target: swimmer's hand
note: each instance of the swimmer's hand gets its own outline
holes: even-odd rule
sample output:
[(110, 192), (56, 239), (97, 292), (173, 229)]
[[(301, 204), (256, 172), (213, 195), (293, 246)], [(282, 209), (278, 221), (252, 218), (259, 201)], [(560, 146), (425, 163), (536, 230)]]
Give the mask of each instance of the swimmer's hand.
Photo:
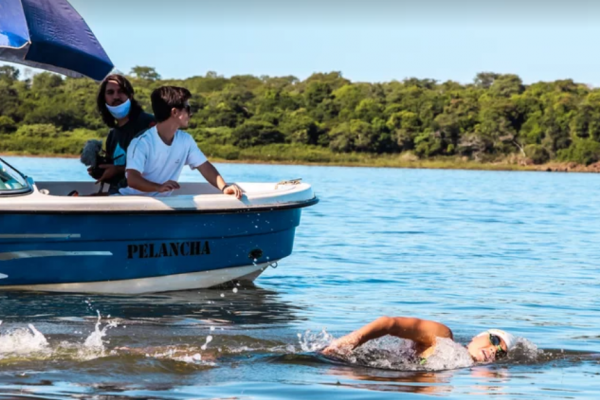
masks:
[(335, 340), (320, 352), (326, 356), (334, 357), (341, 355), (347, 354), (356, 348), (360, 343), (360, 336), (355, 332), (352, 333)]

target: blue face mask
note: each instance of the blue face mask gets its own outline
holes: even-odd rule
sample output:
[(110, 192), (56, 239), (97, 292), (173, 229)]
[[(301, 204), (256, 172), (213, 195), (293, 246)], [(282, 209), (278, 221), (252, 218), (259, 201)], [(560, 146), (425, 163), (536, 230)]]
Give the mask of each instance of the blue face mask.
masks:
[(131, 103), (129, 99), (127, 99), (127, 101), (120, 105), (116, 106), (109, 106), (107, 103), (106, 106), (109, 111), (113, 116), (116, 119), (121, 119), (127, 117), (129, 113), (130, 109)]

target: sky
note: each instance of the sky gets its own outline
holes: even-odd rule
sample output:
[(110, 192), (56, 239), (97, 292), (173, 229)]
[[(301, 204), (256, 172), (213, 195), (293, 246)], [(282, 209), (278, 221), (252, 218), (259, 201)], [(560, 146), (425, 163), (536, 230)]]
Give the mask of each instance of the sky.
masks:
[(155, 67), (163, 78), (184, 78), (214, 71), (225, 76), (244, 74), (277, 76), (290, 75), (303, 79), (315, 72), (341, 71), (343, 76), (353, 81), (381, 82), (412, 77), (470, 83), (478, 72), (486, 71), (517, 74), (527, 83), (569, 78), (595, 86), (600, 86), (600, 1), (589, 0), (295, 0), (69, 0), (91, 27), (118, 70), (127, 73), (136, 65)]

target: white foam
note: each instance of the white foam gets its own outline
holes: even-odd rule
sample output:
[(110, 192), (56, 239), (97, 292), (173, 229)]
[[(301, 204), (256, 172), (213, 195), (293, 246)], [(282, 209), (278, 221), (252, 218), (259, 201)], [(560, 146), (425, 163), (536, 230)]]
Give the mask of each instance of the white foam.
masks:
[(102, 329), (101, 326), (102, 321), (101, 319), (101, 315), (99, 311), (97, 311), (98, 318), (93, 331), (86, 339), (83, 344), (79, 349), (78, 353), (80, 358), (88, 360), (91, 359), (105, 356), (105, 342), (103, 339), (107, 334), (108, 329), (119, 326), (116, 321), (109, 321)]
[[(437, 338), (437, 343), (433, 354), (422, 364), (413, 342), (409, 340), (404, 340), (388, 336), (375, 340), (373, 340), (353, 350), (346, 348), (340, 348), (336, 349), (335, 357), (346, 363), (382, 369), (409, 371), (423, 370), (434, 371), (457, 369), (470, 367), (476, 364), (470, 356), (466, 347), (450, 339), (442, 338)], [(536, 345), (524, 338), (518, 337), (516, 346), (502, 362), (512, 363), (533, 362), (539, 361), (544, 352), (538, 349)], [(298, 334), (301, 350), (306, 351), (321, 351), (333, 338), (324, 330), (316, 335), (307, 330), (304, 335)]]
[(105, 346), (106, 342), (102, 339), (106, 336), (108, 329), (117, 326), (116, 321), (109, 321), (103, 328), (101, 314), (98, 311), (98, 318), (93, 332), (85, 339), (83, 343), (77, 343), (65, 341), (59, 343), (53, 346), (51, 346), (45, 336), (35, 328), (33, 324), (28, 324), (28, 329), (24, 328), (20, 328), (8, 331), (4, 333), (0, 333), (0, 358), (15, 357), (21, 357), (26, 356), (30, 359), (63, 358), (72, 358), (82, 360), (87, 360), (105, 356)]
[(207, 336), (205, 344), (201, 346), (202, 351), (207, 349), (207, 345), (213, 340), (213, 337), (209, 335), (210, 336)]
[(334, 337), (327, 332), (324, 327), (323, 330), (317, 333), (313, 333), (311, 330), (307, 330), (302, 334), (298, 333), (299, 343), (300, 347), (302, 351), (307, 352), (317, 352), (322, 350), (330, 344)]
[(52, 353), (47, 340), (32, 324), (28, 324), (28, 328), (20, 328), (6, 333), (0, 334), (0, 358), (4, 358), (7, 356), (24, 356), (32, 354), (38, 354), (45, 357)]
[[(408, 371), (427, 370), (444, 370), (462, 368), (472, 366), (473, 362), (466, 348), (450, 339), (443, 339), (439, 338), (433, 354), (427, 358), (425, 363), (421, 364), (421, 360), (415, 349), (413, 341), (399, 339), (391, 336), (387, 336), (382, 338), (370, 341), (353, 350), (349, 348), (337, 348), (334, 356), (345, 363), (383, 369)], [(300, 335), (300, 345), (303, 351), (319, 351), (331, 341), (332, 337), (325, 331), (315, 335), (307, 331), (304, 335)]]

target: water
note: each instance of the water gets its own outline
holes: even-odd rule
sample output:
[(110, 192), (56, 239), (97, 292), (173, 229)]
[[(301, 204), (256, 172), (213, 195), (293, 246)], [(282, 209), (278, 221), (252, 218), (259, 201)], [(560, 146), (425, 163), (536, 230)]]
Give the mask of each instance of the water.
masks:
[[(254, 288), (242, 287), (139, 296), (104, 296), (18, 293), (0, 293), (0, 397), (57, 399), (76, 398), (277, 399), (281, 398), (348, 399), (442, 397), (446, 398), (553, 399), (597, 399), (600, 395), (600, 308), (598, 275), (600, 262), (600, 175), (583, 174), (415, 170), (227, 164), (217, 166), (227, 179), (242, 181), (275, 181), (300, 177), (313, 184), (322, 202), (304, 211), (293, 255), (259, 277)], [(344, 362), (328, 360), (314, 352), (330, 341), (381, 315), (414, 316), (440, 321), (451, 327), (458, 342), (466, 344), (473, 335), (492, 326), (507, 329), (522, 338), (519, 350), (509, 360), (493, 365), (469, 366), (453, 343), (442, 343), (443, 352), (433, 364), (420, 368), (409, 362), (410, 344), (390, 337), (348, 356)], [(88, 180), (78, 160), (12, 157), (7, 160), (38, 180)], [(186, 170), (182, 180), (201, 181), (199, 173)]]

